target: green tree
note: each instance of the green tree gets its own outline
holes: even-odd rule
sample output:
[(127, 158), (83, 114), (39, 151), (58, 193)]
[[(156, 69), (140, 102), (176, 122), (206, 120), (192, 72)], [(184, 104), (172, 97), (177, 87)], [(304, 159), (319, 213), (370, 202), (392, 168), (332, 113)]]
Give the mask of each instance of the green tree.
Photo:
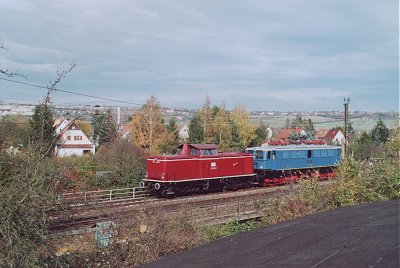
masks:
[(53, 114), (50, 108), (50, 99), (48, 95), (43, 103), (35, 106), (34, 113), (32, 117), (29, 122), (30, 126), (30, 139), (31, 145), (33, 145), (39, 152), (44, 153), (48, 150), (52, 142), (54, 137), (53, 130), (54, 119), (53, 118)]
[(50, 158), (43, 158), (39, 152), (29, 149), (18, 154), (12, 155), (0, 151), (0, 267), (41, 267), (39, 257), (45, 255), (54, 257), (55, 250), (51, 247), (50, 242), (46, 237), (47, 231), (48, 211), (55, 193), (55, 186), (61, 170), (55, 162)]
[(116, 140), (118, 136), (115, 122), (112, 116), (112, 113), (110, 109), (103, 113), (95, 113), (92, 118), (92, 122), (93, 136), (95, 142), (97, 142), (98, 146), (101, 146), (106, 143), (112, 142)]
[(3, 138), (0, 138), (0, 142), (2, 142), (4, 146), (10, 147), (9, 146), (13, 145), (13, 146), (21, 144), (25, 146), (29, 144), (29, 126), (29, 121), (28, 117), (20, 114), (14, 115), (4, 115), (0, 121), (0, 131), (3, 135)]
[(179, 137), (179, 133), (177, 127), (175, 119), (171, 119), (167, 125), (166, 125), (164, 134), (162, 138), (160, 140), (158, 146), (159, 150), (161, 153), (170, 154), (174, 154), (177, 152), (177, 148), (180, 143)]
[(370, 135), (372, 139), (372, 140), (375, 144), (379, 144), (384, 143), (389, 139), (389, 130), (380, 118), (377, 123), (373, 129), (371, 131)]
[(110, 173), (103, 177), (98, 178), (93, 182), (94, 186), (104, 188), (102, 189), (131, 187), (136, 187), (144, 177), (146, 172), (146, 161), (147, 157), (143, 149), (133, 145), (124, 139), (120, 139), (108, 143), (101, 147), (95, 157), (98, 165), (106, 167)]
[(233, 109), (231, 113), (232, 120), (235, 122), (240, 139), (241, 147), (243, 151), (251, 142), (255, 137), (255, 128), (252, 124), (249, 118), (249, 114), (246, 110), (244, 106), (238, 106)]
[(370, 136), (367, 132), (363, 131), (358, 139), (354, 142), (352, 146), (352, 150), (354, 154), (354, 158), (360, 160), (369, 159), (372, 155), (373, 146), (373, 142)]
[(291, 124), (291, 128), (302, 128), (304, 127), (304, 123), (302, 117), (300, 115), (296, 115), (296, 118), (292, 120)]
[(398, 129), (392, 129), (391, 132), (389, 139), (384, 145), (384, 151), (386, 155), (387, 156), (393, 158), (397, 158), (397, 160), (400, 156), (400, 128), (396, 128)]
[(189, 135), (188, 142), (191, 143), (203, 143), (204, 139), (204, 130), (200, 116), (197, 112), (192, 118), (189, 125)]
[(314, 124), (313, 123), (311, 119), (307, 119), (309, 120), (304, 120), (303, 122), (303, 126), (306, 131), (309, 132), (313, 133), (315, 130)]
[(252, 147), (256, 146), (260, 146), (263, 142), (265, 142), (267, 137), (266, 135), (265, 128), (261, 127), (257, 127), (255, 131), (255, 137), (251, 142), (249, 146)]
[(214, 106), (213, 111), (215, 111), (216, 112), (213, 118), (214, 140), (214, 143), (219, 145), (219, 148), (223, 151), (229, 150), (232, 142), (232, 125), (230, 121), (230, 117), (229, 110), (228, 112), (223, 104), (219, 107)]
[(287, 118), (285, 122), (285, 124), (284, 128), (290, 128), (291, 127), (291, 123), (289, 118)]

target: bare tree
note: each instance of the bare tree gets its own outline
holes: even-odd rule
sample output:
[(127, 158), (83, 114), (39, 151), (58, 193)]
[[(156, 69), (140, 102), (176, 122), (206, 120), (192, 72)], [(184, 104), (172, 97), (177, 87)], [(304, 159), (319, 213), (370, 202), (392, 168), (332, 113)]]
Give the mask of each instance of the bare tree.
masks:
[[(5, 69), (0, 66), (0, 74), (7, 75), (5, 76), (12, 77), (17, 76), (24, 77), (25, 77), (25, 76), (17, 72), (11, 72), (7, 69)], [(0, 45), (0, 49), (9, 50), (7, 47), (5, 47), (3, 43), (1, 44)]]

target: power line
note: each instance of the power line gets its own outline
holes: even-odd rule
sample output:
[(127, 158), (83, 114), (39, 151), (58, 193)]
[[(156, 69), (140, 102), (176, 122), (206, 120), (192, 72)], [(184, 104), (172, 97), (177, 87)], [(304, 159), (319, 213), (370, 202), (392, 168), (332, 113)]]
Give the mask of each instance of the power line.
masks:
[[(65, 90), (54, 88), (54, 92), (55, 91), (81, 96), (93, 98), (110, 101), (139, 106), (143, 105), (142, 104), (131, 102), (119, 100), (112, 99), (110, 98), (100, 97), (92, 95)], [(0, 78), (2, 80), (15, 83), (24, 85), (29, 86), (45, 89), (48, 89), (48, 87), (30, 83), (18, 81), (10, 79), (4, 78)]]
[[(103, 100), (120, 103), (128, 104), (138, 106), (143, 106), (144, 104), (142, 103), (127, 101), (112, 99), (113, 98), (100, 97), (88, 94), (81, 93), (65, 90), (54, 88), (54, 92), (55, 91), (76, 95), (86, 97)], [(40, 85), (24, 82), (11, 79), (3, 78), (0, 77), (1, 80), (24, 85), (29, 86), (45, 89), (48, 89), (48, 87)], [(176, 111), (187, 112), (190, 110), (186, 109), (182, 109), (170, 107), (165, 107), (159, 106), (159, 108), (165, 110), (173, 109)]]

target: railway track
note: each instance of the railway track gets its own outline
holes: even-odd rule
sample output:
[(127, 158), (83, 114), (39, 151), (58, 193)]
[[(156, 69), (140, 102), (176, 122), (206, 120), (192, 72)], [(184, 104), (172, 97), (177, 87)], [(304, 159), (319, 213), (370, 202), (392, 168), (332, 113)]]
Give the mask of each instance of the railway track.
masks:
[[(49, 210), (49, 229), (50, 234), (69, 234), (83, 232), (90, 230), (99, 222), (106, 221), (111, 221), (121, 224), (138, 219), (138, 215), (145, 210), (150, 211), (162, 210), (163, 214), (172, 219), (179, 217), (183, 208), (195, 222), (204, 222), (211, 221), (218, 216), (225, 217), (231, 216), (228, 212), (223, 215), (216, 215), (215, 211), (219, 212), (224, 209), (228, 210), (235, 206), (238, 215), (242, 207), (249, 207), (247, 211), (245, 209), (241, 211), (243, 215), (249, 214), (260, 208), (262, 200), (269, 198), (283, 196), (298, 188), (298, 184), (273, 187), (265, 187), (246, 189), (230, 192), (221, 192), (210, 194), (203, 194), (180, 197), (176, 197), (172, 199), (158, 198), (147, 196), (141, 198), (102, 202), (101, 201), (78, 204), (70, 206), (62, 206), (60, 205)], [(320, 184), (325, 185), (330, 181), (324, 181)]]

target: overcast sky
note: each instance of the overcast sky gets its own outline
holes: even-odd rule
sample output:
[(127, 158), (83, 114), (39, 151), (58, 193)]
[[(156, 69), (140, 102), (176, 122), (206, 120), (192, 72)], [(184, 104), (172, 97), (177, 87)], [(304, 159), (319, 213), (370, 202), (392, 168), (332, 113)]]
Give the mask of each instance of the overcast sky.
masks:
[[(92, 0), (42, 0), (0, 0), (0, 43), (9, 49), (0, 51), (0, 68), (25, 74), (26, 78), (12, 78), (20, 81), (47, 86), (56, 78), (57, 71), (67, 69), (73, 59), (78, 66), (58, 85), (60, 89), (138, 103), (142, 103), (152, 95), (158, 96), (162, 106), (187, 108), (199, 108), (208, 94), (213, 105), (219, 105), (224, 101), (229, 108), (243, 103), (249, 110), (306, 110), (342, 110), (343, 97), (351, 97), (350, 110), (385, 111), (397, 111), (399, 106), (399, 13), (398, 0), (308, 0), (288, 0), (272, 1), (264, 0), (228, 1), (208, 0), (190, 1), (114, 0), (110, 1)], [(0, 80), (0, 99), (6, 102), (38, 102), (44, 95), (46, 90)], [(55, 103), (106, 104), (103, 101), (57, 92), (52, 95)]]

